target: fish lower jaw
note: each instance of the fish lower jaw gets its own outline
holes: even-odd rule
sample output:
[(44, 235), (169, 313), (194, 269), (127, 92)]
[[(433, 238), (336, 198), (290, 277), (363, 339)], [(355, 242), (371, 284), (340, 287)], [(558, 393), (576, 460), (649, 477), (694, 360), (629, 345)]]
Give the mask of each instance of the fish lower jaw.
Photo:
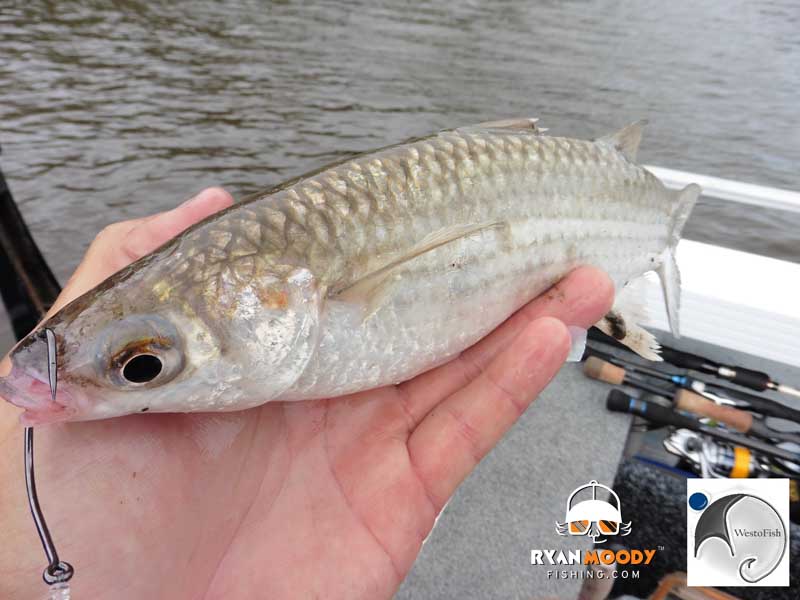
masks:
[(34, 409), (25, 409), (19, 419), (22, 425), (28, 427), (60, 422), (71, 420), (72, 415), (68, 408), (62, 405), (51, 402), (47, 405)]
[(71, 396), (64, 398), (66, 391), (60, 388), (56, 400), (52, 400), (49, 384), (27, 374), (12, 371), (8, 376), (0, 379), (0, 399), (4, 399), (14, 406), (24, 409), (20, 417), (20, 423), (26, 426), (31, 426), (62, 421), (73, 420), (75, 411)]

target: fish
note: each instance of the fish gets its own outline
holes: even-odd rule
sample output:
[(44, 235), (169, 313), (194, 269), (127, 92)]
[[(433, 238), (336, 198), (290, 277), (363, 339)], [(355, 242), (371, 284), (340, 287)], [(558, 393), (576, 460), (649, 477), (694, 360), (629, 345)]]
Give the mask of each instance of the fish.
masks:
[[(447, 130), (349, 158), (246, 198), (195, 225), (68, 304), (20, 342), (11, 355), (12, 371), (0, 381), (0, 396), (24, 409), (20, 420), (27, 425), (117, 417), (142, 412), (193, 412), (242, 410), (269, 402), (329, 398), (405, 381), (456, 356), (579, 265), (593, 265), (609, 274), (619, 292), (617, 303), (597, 326), (649, 359), (658, 360), (656, 339), (636, 323), (626, 285), (652, 270), (661, 278), (670, 326), (678, 334), (680, 282), (674, 250), (701, 189), (693, 183), (680, 191), (668, 190), (656, 176), (635, 162), (645, 122), (636, 122), (609, 136), (584, 140), (546, 135), (533, 118), (489, 122)], [(53, 379), (58, 380), (58, 392), (50, 396)]]

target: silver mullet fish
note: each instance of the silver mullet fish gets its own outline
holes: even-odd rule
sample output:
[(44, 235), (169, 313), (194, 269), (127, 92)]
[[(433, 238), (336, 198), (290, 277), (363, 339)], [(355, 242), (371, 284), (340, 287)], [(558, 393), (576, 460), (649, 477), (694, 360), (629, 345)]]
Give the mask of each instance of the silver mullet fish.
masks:
[[(487, 123), (448, 131), (352, 158), (249, 198), (200, 223), (84, 294), (47, 321), (57, 348), (58, 394), (50, 397), (47, 340), (43, 327), (30, 334), (12, 353), (12, 372), (0, 381), (0, 395), (24, 409), (23, 422), (30, 424), (103, 418), (139, 412), (231, 411), (276, 401), (331, 397), (406, 380), (458, 354), (578, 265), (594, 265), (608, 272), (618, 289), (650, 270), (660, 274), (672, 330), (678, 330), (679, 278), (674, 253), (681, 232), (701, 189), (695, 184), (673, 192), (634, 160), (644, 124), (636, 123), (611, 136), (589, 141), (542, 135), (531, 118)], [(656, 359), (654, 339), (617, 308), (598, 325), (648, 358)]]

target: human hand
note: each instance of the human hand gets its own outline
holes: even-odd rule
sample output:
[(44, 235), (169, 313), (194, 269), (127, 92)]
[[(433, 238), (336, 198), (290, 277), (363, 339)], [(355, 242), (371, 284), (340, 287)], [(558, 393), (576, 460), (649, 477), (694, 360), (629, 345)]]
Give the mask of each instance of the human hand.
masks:
[[(237, 413), (135, 415), (102, 421), (48, 425), (37, 438), (37, 476), (42, 503), (62, 558), (75, 565), (74, 594), (81, 598), (298, 598), (390, 598), (410, 569), (439, 512), (461, 482), (510, 427), (562, 365), (570, 344), (565, 324), (589, 327), (609, 310), (614, 288), (603, 272), (581, 267), (513, 316), (490, 335), (452, 361), (402, 384), (328, 400), (269, 404)], [(14, 408), (2, 402), (0, 409), (0, 532), (0, 597), (39, 598), (44, 590), (38, 578), (46, 563), (27, 510), (21, 464), (21, 431)], [(97, 238), (56, 303), (55, 310), (200, 219), (230, 204), (229, 194), (213, 188), (175, 210), (149, 218), (112, 225)]]

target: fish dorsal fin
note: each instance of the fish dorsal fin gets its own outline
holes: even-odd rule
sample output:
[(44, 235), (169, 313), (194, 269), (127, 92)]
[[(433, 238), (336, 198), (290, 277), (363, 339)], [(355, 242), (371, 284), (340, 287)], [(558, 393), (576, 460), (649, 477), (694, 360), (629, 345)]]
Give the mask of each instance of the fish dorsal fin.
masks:
[(384, 262), (356, 279), (331, 292), (330, 296), (342, 301), (364, 303), (367, 307), (367, 315), (373, 314), (380, 306), (386, 294), (386, 288), (391, 283), (393, 273), (400, 267), (417, 257), (456, 240), (468, 237), (484, 230), (503, 227), (507, 224), (503, 221), (490, 222), (473, 224), (464, 224), (443, 228), (428, 235), (416, 244), (397, 255), (390, 257)]
[(518, 132), (542, 133), (543, 130), (537, 126), (538, 118), (512, 118), (485, 122), (477, 124), (459, 128), (460, 131), (469, 130), (504, 130)]
[(647, 124), (647, 120), (641, 120), (630, 124), (613, 134), (599, 138), (597, 141), (611, 145), (623, 154), (629, 161), (634, 162), (636, 159), (644, 128)]
[(538, 118), (513, 118), (509, 119), (505, 119), (480, 123), (474, 126), (487, 129), (500, 129), (529, 130), (536, 131), (538, 130), (537, 126)]

